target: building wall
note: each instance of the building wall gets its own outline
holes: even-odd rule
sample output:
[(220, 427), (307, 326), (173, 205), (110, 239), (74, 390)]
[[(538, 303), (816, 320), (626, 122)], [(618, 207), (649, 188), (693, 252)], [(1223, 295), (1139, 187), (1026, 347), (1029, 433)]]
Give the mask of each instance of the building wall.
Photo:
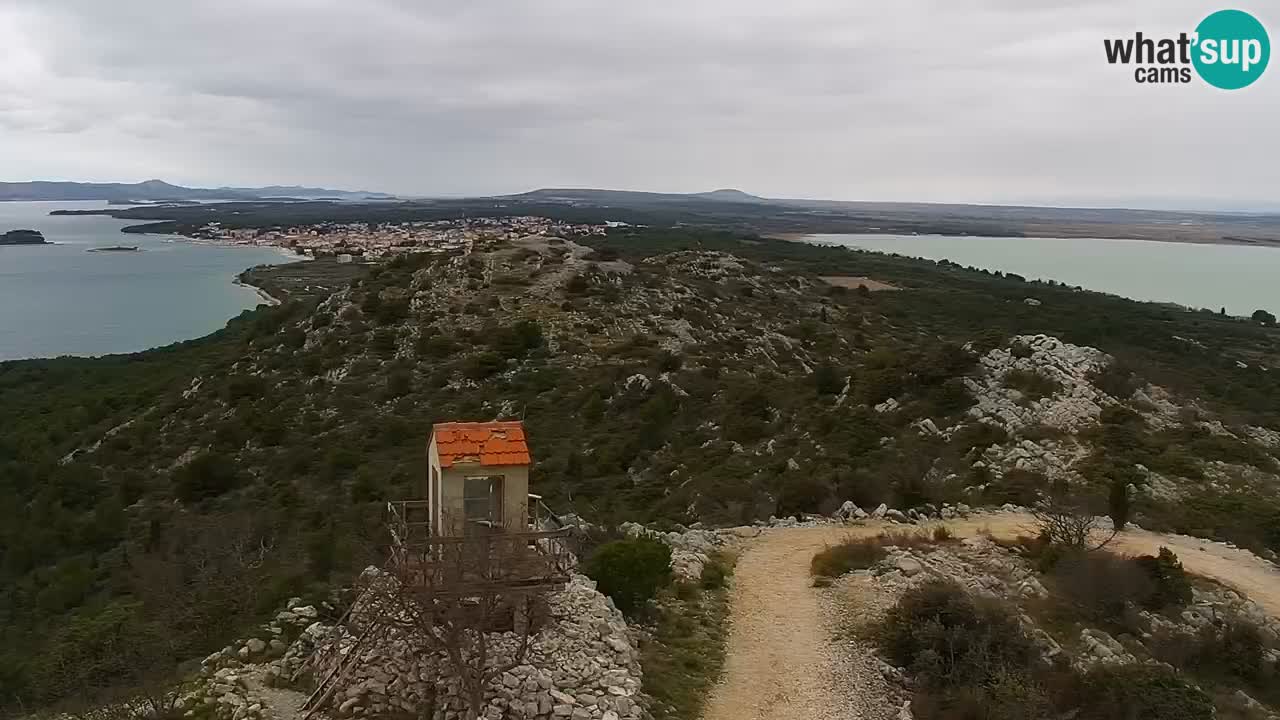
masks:
[[(528, 484), (529, 470), (527, 466), (508, 466), (494, 467), (475, 464), (458, 464), (442, 470), (441, 497), (433, 507), (438, 508), (440, 518), (436, 524), (442, 535), (461, 535), (463, 531), (465, 477), (503, 475), (503, 519), (505, 527), (511, 532), (526, 532), (528, 528)], [(432, 447), (432, 462), (439, 462)]]
[(433, 496), (431, 492), (430, 478), (433, 471), (437, 473), (443, 478), (442, 467), (441, 469), (434, 432), (430, 437), (427, 451), (428, 461), (428, 473), (423, 485), (422, 496), (430, 501), (431, 513), (432, 533), (438, 533), (437, 528), (442, 528), (441, 498), (439, 486)]

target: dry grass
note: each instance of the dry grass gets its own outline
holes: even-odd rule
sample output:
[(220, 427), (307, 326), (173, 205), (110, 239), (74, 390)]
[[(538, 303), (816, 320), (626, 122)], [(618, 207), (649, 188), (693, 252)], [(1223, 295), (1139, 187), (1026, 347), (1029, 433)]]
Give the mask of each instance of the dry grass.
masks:
[(850, 537), (835, 545), (829, 545), (814, 556), (811, 562), (810, 573), (815, 576), (832, 578), (838, 577), (854, 570), (870, 568), (887, 555), (879, 537), (859, 538)]
[(812, 575), (821, 578), (834, 578), (854, 570), (870, 568), (887, 556), (886, 547), (893, 547), (927, 551), (940, 544), (955, 542), (957, 537), (945, 526), (939, 525), (931, 529), (889, 530), (872, 537), (849, 537), (834, 545), (828, 545), (813, 557), (810, 570)]
[(856, 289), (863, 286), (870, 292), (902, 290), (902, 288), (880, 281), (871, 278), (851, 276), (821, 276), (821, 280), (834, 287), (841, 287), (849, 289)]

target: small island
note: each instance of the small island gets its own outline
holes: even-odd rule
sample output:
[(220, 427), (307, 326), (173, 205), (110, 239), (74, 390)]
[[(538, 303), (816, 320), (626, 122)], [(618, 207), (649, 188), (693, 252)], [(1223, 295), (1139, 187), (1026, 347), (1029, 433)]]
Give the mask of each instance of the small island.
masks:
[(27, 229), (19, 229), (6, 232), (0, 235), (0, 246), (9, 245), (43, 245), (50, 244), (39, 231)]
[(139, 246), (106, 246), (104, 247), (97, 247), (87, 250), (87, 252), (140, 252)]

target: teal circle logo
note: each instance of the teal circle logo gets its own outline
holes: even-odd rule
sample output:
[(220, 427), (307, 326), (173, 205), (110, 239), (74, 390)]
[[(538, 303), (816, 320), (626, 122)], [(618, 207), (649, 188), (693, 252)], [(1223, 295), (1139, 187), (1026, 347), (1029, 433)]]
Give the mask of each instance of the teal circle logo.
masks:
[(1196, 28), (1197, 38), (1193, 59), (1193, 66), (1204, 81), (1220, 89), (1231, 90), (1243, 88), (1253, 83), (1262, 75), (1268, 64), (1270, 52), (1269, 37), (1263, 24), (1248, 13), (1240, 10), (1221, 10), (1206, 17)]

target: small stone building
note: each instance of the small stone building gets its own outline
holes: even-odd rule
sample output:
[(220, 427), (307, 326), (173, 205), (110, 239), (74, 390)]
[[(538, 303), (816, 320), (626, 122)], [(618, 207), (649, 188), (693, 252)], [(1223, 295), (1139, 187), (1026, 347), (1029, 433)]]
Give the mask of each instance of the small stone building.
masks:
[(426, 493), (428, 501), (432, 535), (439, 536), (459, 536), (484, 532), (502, 531), (520, 533), (529, 532), (528, 482), (531, 459), (522, 422), (517, 421), (439, 423), (433, 426), (428, 446), (429, 466)]

